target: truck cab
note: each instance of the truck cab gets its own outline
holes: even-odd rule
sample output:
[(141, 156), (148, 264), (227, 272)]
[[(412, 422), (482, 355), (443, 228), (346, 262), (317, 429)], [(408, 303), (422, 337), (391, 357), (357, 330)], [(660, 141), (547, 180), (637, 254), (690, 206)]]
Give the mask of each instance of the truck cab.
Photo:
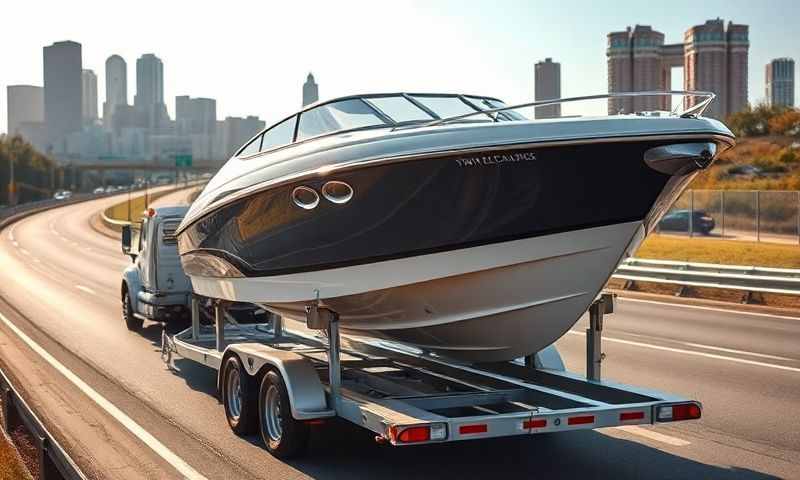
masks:
[(133, 263), (124, 270), (121, 285), (121, 294), (123, 318), (129, 330), (137, 331), (142, 328), (144, 320), (166, 323), (180, 321), (188, 321), (190, 317), (189, 306), (191, 291), (190, 281), (182, 269), (177, 247), (177, 240), (174, 233), (187, 211), (189, 207), (176, 206), (172, 207), (150, 208), (141, 221), (124, 227), (122, 233), (122, 251), (131, 257)]

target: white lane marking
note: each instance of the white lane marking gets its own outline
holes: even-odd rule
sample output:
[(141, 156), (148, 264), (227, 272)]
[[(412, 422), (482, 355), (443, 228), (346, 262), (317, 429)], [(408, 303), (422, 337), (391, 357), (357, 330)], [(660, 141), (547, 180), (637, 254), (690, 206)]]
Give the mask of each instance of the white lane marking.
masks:
[(93, 295), (97, 295), (97, 293), (92, 289), (88, 287), (81, 285), (75, 285), (75, 288), (90, 294)]
[[(683, 349), (662, 346), (603, 336), (603, 340), (607, 341), (652, 349), (705, 357), (715, 359), (724, 360), (732, 362), (764, 367), (795, 372), (800, 372), (800, 368), (774, 364), (714, 354)], [(567, 333), (581, 335), (585, 335), (585, 332), (570, 330)]]
[(664, 302), (652, 300), (637, 299), (620, 296), (616, 299), (625, 302), (631, 302), (646, 303), (691, 309), (711, 311), (719, 312), (734, 315), (748, 315), (762, 317), (781, 319), (800, 321), (800, 317), (788, 316), (738, 310), (722, 308), (676, 303)]
[(678, 446), (680, 447), (687, 446), (691, 444), (689, 441), (667, 435), (648, 429), (637, 426), (620, 426), (612, 428), (626, 432), (635, 435), (647, 438), (656, 441), (674, 446)]
[(208, 480), (204, 476), (195, 470), (182, 459), (171, 451), (151, 434), (81, 379), (74, 373), (56, 359), (42, 347), (23, 332), (0, 312), (0, 320), (33, 350), (99, 406), (163, 459), (175, 468), (185, 478), (193, 480)]
[(644, 338), (664, 341), (666, 342), (679, 344), (692, 347), (726, 352), (771, 359), (796, 362), (800, 362), (800, 359), (747, 351), (709, 345), (698, 343), (688, 342), (671, 339), (655, 337), (647, 335), (624, 332), (626, 335), (640, 338)]

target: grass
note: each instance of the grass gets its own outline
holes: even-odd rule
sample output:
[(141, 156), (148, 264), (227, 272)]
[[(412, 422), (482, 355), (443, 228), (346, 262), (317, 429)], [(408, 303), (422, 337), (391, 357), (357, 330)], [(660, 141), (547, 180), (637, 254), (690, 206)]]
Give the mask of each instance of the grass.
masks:
[(800, 268), (800, 247), (796, 245), (790, 245), (724, 240), (694, 238), (690, 239), (656, 235), (650, 235), (636, 253), (636, 257), (643, 258), (740, 265), (747, 265), (769, 267)]
[(0, 432), (0, 480), (17, 480), (30, 478), (26, 470), (20, 462), (15, 449)]

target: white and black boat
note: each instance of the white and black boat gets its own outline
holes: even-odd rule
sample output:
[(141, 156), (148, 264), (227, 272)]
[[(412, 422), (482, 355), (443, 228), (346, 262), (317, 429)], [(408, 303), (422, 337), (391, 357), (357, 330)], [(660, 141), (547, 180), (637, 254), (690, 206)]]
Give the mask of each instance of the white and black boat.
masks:
[[(702, 100), (681, 114), (645, 114), (529, 120), (516, 110), (544, 102), (508, 106), (491, 97), (448, 94), (387, 94), (350, 96), (312, 105), (259, 133), (226, 163), (194, 203), (178, 230), (181, 260), (197, 294), (215, 298), (257, 303), (282, 316), (305, 321), (305, 307), (317, 302), (338, 313), (342, 330), (407, 343), (431, 352), (471, 362), (504, 360), (536, 352), (564, 334), (582, 315), (623, 258), (631, 255), (696, 173), (734, 144), (734, 135), (720, 122), (699, 116), (714, 96), (697, 92), (648, 92), (635, 95), (686, 93)], [(562, 102), (632, 94), (613, 94), (558, 100)]]

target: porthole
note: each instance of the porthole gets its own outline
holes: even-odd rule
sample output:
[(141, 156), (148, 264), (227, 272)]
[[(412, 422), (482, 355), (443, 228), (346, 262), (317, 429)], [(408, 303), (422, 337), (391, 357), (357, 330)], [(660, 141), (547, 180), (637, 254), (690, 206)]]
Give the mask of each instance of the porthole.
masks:
[(309, 187), (305, 186), (298, 186), (292, 190), (291, 197), (294, 204), (301, 208), (308, 210), (314, 209), (319, 203), (319, 196), (316, 191)]
[(352, 187), (347, 183), (340, 181), (329, 181), (322, 186), (322, 195), (328, 200), (337, 204), (343, 204), (347, 202), (352, 198), (354, 193)]

